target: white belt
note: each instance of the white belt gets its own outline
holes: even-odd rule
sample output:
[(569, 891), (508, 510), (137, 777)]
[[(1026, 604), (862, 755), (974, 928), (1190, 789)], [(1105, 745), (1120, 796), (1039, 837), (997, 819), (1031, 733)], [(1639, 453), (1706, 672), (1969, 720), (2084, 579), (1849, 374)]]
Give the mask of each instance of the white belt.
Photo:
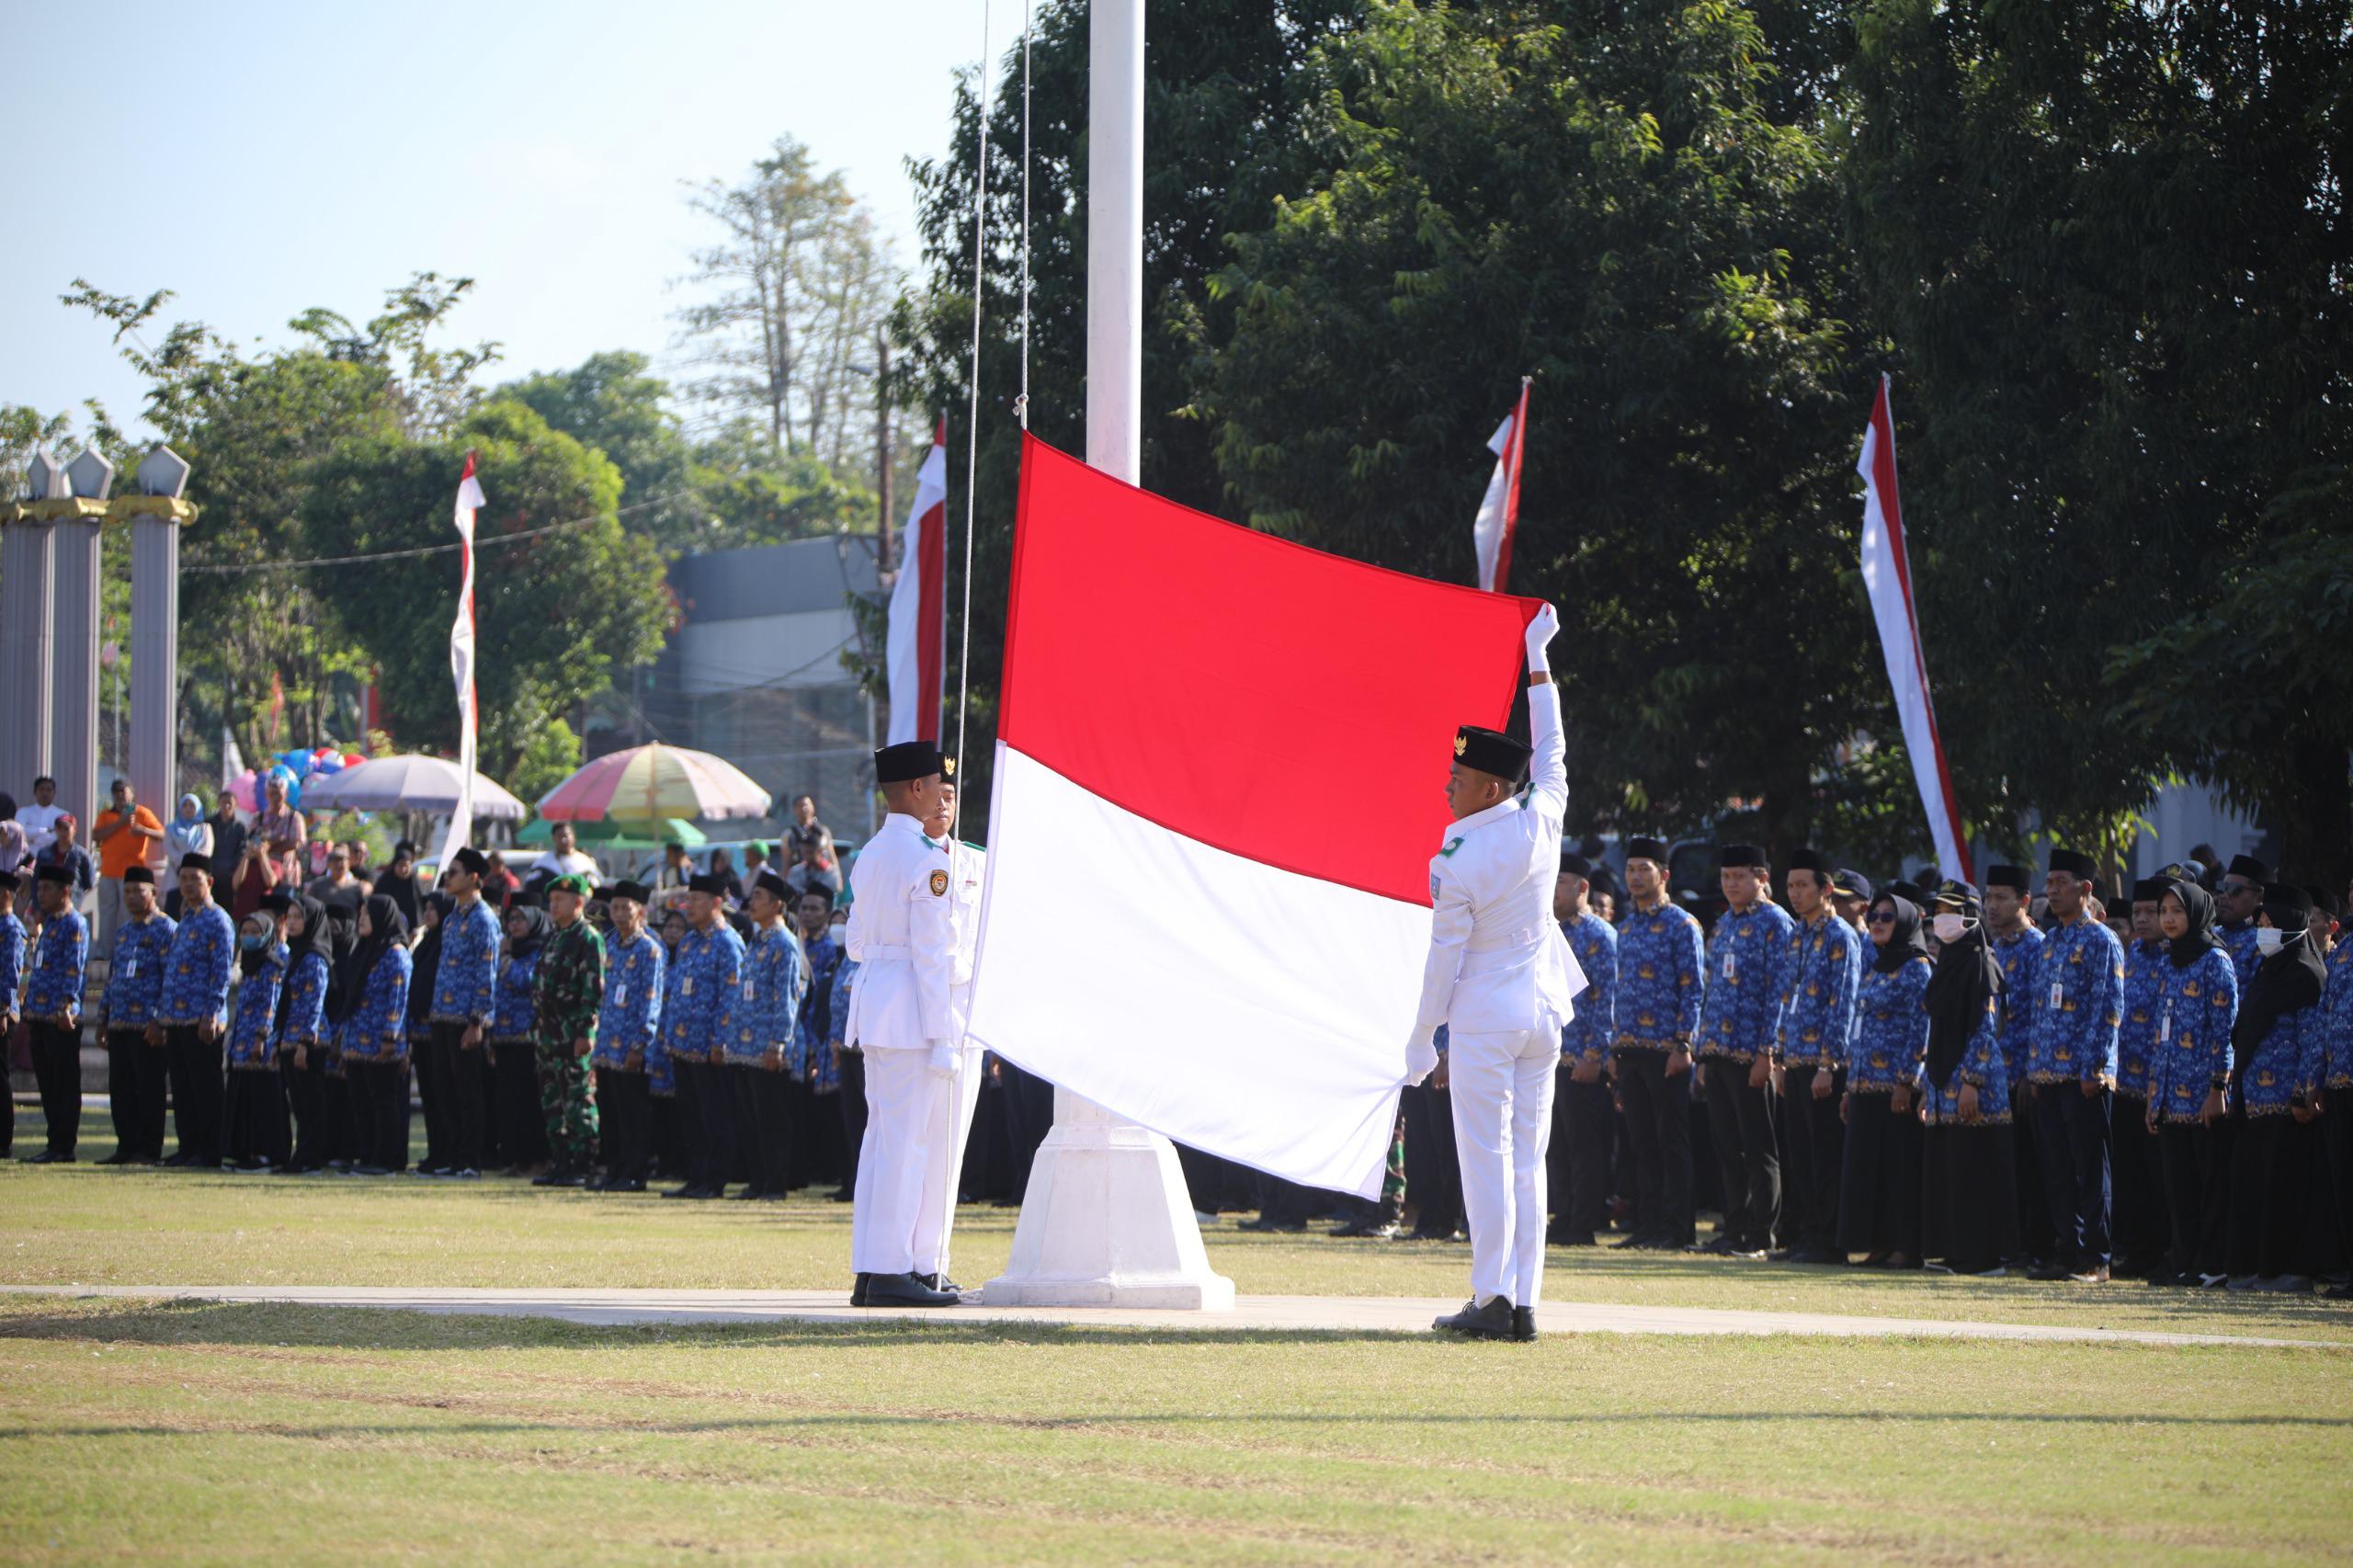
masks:
[(866, 944), (863, 949), (864, 955), (861, 963), (893, 960), (913, 961), (915, 952), (909, 947), (871, 944)]
[(1538, 945), (1545, 937), (1548, 927), (1540, 924), (1483, 941), (1473, 940), (1465, 943), (1465, 952), (1481, 954), (1520, 949)]

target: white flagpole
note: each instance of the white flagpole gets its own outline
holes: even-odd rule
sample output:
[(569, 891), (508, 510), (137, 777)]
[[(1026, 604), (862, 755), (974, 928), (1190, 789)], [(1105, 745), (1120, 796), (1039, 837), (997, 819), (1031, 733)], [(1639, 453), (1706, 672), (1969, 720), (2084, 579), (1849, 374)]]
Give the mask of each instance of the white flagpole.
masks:
[(478, 722), (474, 676), (476, 644), (474, 601), (475, 567), (472, 549), (476, 513), (487, 501), (475, 475), (475, 454), (469, 450), (452, 516), (461, 542), (462, 574), (460, 602), (450, 638), (451, 666), (460, 721), (460, 791), (437, 861), (438, 869), (447, 870), (456, 851), (466, 846), (471, 837), (473, 786), (476, 774)]

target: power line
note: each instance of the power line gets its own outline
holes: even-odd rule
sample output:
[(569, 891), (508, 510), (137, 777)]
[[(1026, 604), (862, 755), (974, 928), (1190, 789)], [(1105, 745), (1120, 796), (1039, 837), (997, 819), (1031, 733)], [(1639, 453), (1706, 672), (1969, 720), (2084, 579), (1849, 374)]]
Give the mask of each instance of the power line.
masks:
[[(426, 556), (460, 551), (460, 542), (333, 557), (294, 559), (224, 564), (182, 564), (181, 572), (217, 574), (240, 574)], [(603, 519), (603, 513), (475, 540), (476, 549), (485, 549), (591, 525)], [(612, 515), (615, 518), (668, 503), (688, 492), (672, 492), (617, 509)]]

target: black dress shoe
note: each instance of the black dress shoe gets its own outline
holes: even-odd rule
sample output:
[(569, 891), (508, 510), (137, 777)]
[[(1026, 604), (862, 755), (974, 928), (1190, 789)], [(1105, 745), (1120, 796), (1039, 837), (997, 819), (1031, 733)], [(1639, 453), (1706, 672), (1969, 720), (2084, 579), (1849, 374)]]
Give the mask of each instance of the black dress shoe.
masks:
[(141, 1163), (138, 1156), (119, 1148), (114, 1153), (92, 1162), (96, 1165), (104, 1166), (134, 1165)]
[(39, 1165), (76, 1163), (76, 1155), (45, 1148), (37, 1153), (26, 1157), (21, 1163)]
[(2070, 1271), (2065, 1266), (2057, 1264), (2041, 1264), (2029, 1270), (2028, 1279), (2039, 1282), (2052, 1282), (2067, 1280), (2071, 1278)]
[(1433, 1329), (1471, 1337), (1507, 1341), (1515, 1335), (1515, 1311), (1510, 1302), (1498, 1295), (1483, 1303), (1470, 1301), (1458, 1312), (1434, 1320)]
[(1518, 1306), (1512, 1309), (1511, 1324), (1511, 1338), (1516, 1342), (1534, 1342), (1539, 1336), (1532, 1307)]
[(867, 1300), (870, 1276), (867, 1273), (859, 1273), (855, 1276), (853, 1287), (849, 1299), (849, 1304), (854, 1307), (865, 1307), (868, 1303)]
[(618, 1193), (643, 1193), (649, 1189), (647, 1182), (638, 1178), (609, 1181), (603, 1190)]
[(748, 1186), (741, 1191), (733, 1195), (733, 1200), (744, 1201), (756, 1201), (770, 1196), (764, 1189), (755, 1186)]
[(961, 1301), (967, 1295), (965, 1289), (952, 1280), (935, 1273), (930, 1274), (917, 1273), (910, 1277), (926, 1288), (954, 1295)]
[(182, 1167), (193, 1163), (188, 1151), (183, 1149), (159, 1161), (162, 1165), (168, 1168)]
[(959, 1295), (927, 1287), (913, 1275), (873, 1274), (870, 1275), (864, 1307), (888, 1307), (943, 1308), (962, 1304)]
[(710, 1189), (696, 1184), (689, 1184), (665, 1191), (662, 1195), (665, 1199), (696, 1199), (710, 1196)]

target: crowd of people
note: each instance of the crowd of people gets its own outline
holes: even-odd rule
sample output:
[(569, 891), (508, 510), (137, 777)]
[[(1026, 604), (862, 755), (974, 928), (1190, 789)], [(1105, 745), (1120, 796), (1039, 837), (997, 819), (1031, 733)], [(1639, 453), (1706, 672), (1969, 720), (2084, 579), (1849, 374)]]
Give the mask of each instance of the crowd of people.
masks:
[[(1759, 848), (1724, 848), (1711, 926), (1672, 897), (1665, 845), (1626, 841), (1622, 878), (1587, 845), (1563, 856), (1553, 909), (1587, 982), (1563, 1037), (1549, 1162), (1552, 1244), (1683, 1249), (1733, 1257), (2284, 1291), (2346, 1289), (2353, 1211), (2353, 939), (2336, 940), (2343, 904), (2245, 856), (2223, 867), (2204, 848), (2109, 904), (2088, 857), (2055, 850), (2043, 875), (1995, 865), (1975, 884), (1871, 880), (1800, 849), (1778, 878)], [(409, 1171), (414, 1114), (425, 1121), (417, 1176), (463, 1180), (492, 1171), (600, 1191), (773, 1200), (811, 1186), (850, 1199), (866, 1113), (859, 1053), (838, 1038), (858, 967), (842, 951), (842, 864), (810, 798), (798, 799), (790, 840), (733, 865), (674, 847), (648, 881), (603, 881), (564, 824), (522, 872), (468, 848), (428, 884), (405, 841), (376, 869), (356, 842), (313, 853), (303, 816), (275, 796), (247, 820), (224, 795), (210, 817), (192, 795), (163, 824), (119, 783), (86, 850), (45, 778), (28, 806), (0, 811), (0, 1022), (25, 1025), (48, 1131), (36, 1162), (77, 1158), (85, 998), (107, 1054), (115, 1151), (101, 1161), (298, 1175)], [(1182, 1148), (1197, 1210), (1283, 1232), (1328, 1215), (1347, 1236), (1465, 1239), (1446, 1071), (1404, 1090), (1381, 1199), (1310, 1190)], [(961, 1180), (965, 1199), (1017, 1204), (1051, 1117), (1051, 1085), (992, 1056)]]

